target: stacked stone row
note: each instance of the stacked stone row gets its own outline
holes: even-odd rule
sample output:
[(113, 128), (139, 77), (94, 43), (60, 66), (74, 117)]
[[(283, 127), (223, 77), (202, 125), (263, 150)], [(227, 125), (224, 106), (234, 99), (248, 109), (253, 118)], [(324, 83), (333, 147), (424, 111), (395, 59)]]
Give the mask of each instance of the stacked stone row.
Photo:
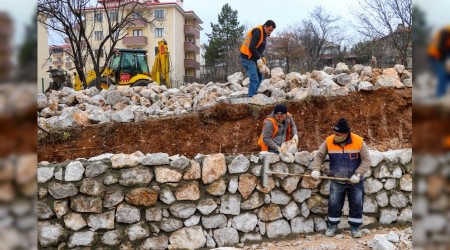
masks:
[(450, 232), (449, 219), (448, 213), (449, 209), (449, 197), (450, 157), (450, 153), (446, 153), (437, 156), (425, 154), (415, 155), (414, 190), (414, 222), (413, 226), (414, 234), (413, 242), (414, 246), (422, 247), (435, 246), (444, 246), (444, 248), (448, 246), (448, 232)]
[[(240, 242), (256, 241), (299, 233), (310, 233), (325, 230), (329, 187), (329, 182), (296, 176), (269, 176), (269, 184), (266, 188), (261, 185), (262, 156), (252, 155), (226, 156), (222, 154), (198, 155), (192, 159), (177, 155), (171, 156), (164, 153), (146, 154), (136, 152), (132, 154), (105, 154), (88, 159), (78, 159), (62, 163), (41, 162), (38, 166), (39, 199), (38, 204), (38, 240), (41, 247), (122, 247), (150, 249), (218, 247), (234, 245)], [(412, 188), (411, 167), (411, 148), (385, 152), (370, 151), (372, 159), (370, 172), (366, 174), (364, 212), (364, 225), (379, 223), (411, 222), (411, 192)], [(267, 154), (271, 171), (295, 173), (310, 173), (308, 167), (315, 152), (303, 151), (290, 155)], [(341, 227), (347, 227), (348, 205), (345, 206)], [(327, 175), (327, 161), (322, 172)]]
[(37, 248), (36, 233), (36, 214), (35, 216), (37, 183), (36, 182), (36, 170), (37, 160), (35, 154), (24, 154), (20, 155), (10, 156), (0, 160), (0, 249), (33, 249)]

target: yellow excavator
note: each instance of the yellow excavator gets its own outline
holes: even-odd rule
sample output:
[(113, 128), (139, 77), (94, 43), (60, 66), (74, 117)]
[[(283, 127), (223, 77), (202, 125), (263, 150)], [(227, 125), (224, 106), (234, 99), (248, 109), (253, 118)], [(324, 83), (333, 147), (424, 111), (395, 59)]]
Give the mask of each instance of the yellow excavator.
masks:
[(132, 87), (137, 86), (146, 86), (154, 80), (160, 85), (162, 81), (170, 89), (169, 68), (169, 54), (167, 44), (165, 40), (159, 41), (155, 60), (151, 73), (150, 73), (147, 61), (147, 51), (139, 49), (116, 49), (106, 68), (103, 71), (100, 82), (96, 81), (96, 74), (94, 70), (89, 70), (86, 74), (86, 83), (84, 85), (76, 73), (74, 75), (74, 89), (78, 91), (79, 90), (94, 87), (101, 89), (108, 89), (110, 85), (116, 85), (123, 86), (128, 85)]

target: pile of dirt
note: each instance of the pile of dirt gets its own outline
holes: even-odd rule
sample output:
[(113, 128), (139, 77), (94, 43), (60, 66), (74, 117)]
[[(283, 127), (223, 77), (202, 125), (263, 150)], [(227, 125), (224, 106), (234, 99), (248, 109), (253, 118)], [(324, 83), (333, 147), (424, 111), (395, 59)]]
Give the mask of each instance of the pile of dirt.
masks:
[[(257, 141), (262, 129), (263, 120), (273, 110), (273, 105), (263, 107), (246, 104), (230, 104), (222, 103), (201, 112), (181, 116), (152, 119), (145, 122), (135, 123), (110, 123), (70, 129), (63, 131), (54, 132), (39, 141), (38, 154), (38, 161), (61, 162), (68, 159), (73, 159), (81, 157), (87, 158), (104, 153), (131, 153), (138, 151), (145, 153), (165, 152), (171, 155), (180, 154), (189, 157), (194, 157), (198, 153), (207, 154), (221, 152), (225, 154), (245, 154), (256, 153), (260, 151)], [(412, 146), (412, 88), (398, 90), (392, 89), (381, 89), (369, 92), (355, 92), (343, 97), (312, 97), (302, 101), (292, 101), (286, 102), (289, 112), (293, 114), (299, 134), (299, 151), (304, 150), (312, 151), (317, 149), (329, 133), (332, 125), (341, 117), (345, 117), (348, 121), (352, 131), (364, 137), (370, 148), (385, 151), (389, 149), (407, 148)]]

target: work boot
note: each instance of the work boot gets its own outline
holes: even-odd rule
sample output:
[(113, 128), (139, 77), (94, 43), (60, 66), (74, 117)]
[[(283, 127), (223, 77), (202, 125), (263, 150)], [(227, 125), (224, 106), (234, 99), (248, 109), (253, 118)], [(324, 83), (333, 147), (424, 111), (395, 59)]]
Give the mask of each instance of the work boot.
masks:
[(337, 225), (329, 225), (325, 233), (325, 236), (330, 237), (331, 237), (335, 236), (337, 229)]
[(361, 238), (362, 236), (362, 234), (358, 227), (356, 227), (352, 226), (351, 229), (351, 233), (353, 238)]

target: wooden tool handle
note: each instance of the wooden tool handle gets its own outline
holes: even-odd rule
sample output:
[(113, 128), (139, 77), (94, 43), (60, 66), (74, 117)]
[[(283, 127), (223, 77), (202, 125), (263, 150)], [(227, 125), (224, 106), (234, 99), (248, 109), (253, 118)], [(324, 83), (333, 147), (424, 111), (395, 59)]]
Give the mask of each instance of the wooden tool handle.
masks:
[[(274, 172), (270, 171), (265, 173), (268, 174), (282, 175), (297, 176), (308, 177), (312, 178), (311, 175), (299, 174), (284, 173), (278, 172)], [(342, 181), (350, 181), (350, 179), (348, 178), (333, 177), (325, 176), (321, 176), (318, 178), (322, 179), (326, 179)]]

